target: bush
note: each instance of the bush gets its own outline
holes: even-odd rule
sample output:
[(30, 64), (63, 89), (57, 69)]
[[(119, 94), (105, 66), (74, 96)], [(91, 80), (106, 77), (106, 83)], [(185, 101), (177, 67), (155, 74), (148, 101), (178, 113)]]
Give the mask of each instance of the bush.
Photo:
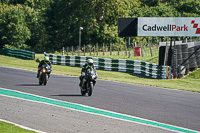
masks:
[(31, 47), (25, 44), (17, 45), (17, 47), (13, 45), (5, 44), (3, 48), (17, 49), (29, 50), (30, 52), (31, 48)]

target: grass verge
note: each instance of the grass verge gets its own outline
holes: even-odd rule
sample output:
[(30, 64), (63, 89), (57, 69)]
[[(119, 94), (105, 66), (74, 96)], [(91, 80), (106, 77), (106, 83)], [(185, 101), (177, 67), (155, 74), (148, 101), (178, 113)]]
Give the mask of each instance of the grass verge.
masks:
[[(99, 79), (109, 80), (125, 82), (132, 83), (147, 85), (161, 87), (174, 89), (185, 90), (189, 91), (200, 92), (200, 78), (195, 78), (196, 76), (195, 77), (189, 76), (187, 78), (177, 79), (161, 80), (163, 79), (151, 79), (142, 77), (135, 74), (129, 73), (120, 72), (108, 71), (97, 70), (99, 77)], [(11, 57), (0, 55), (0, 66), (8, 67), (12, 67), (24, 69), (37, 71), (37, 69), (38, 63), (34, 60), (24, 60), (12, 57)], [(81, 68), (79, 67), (75, 67), (56, 65), (52, 65), (53, 69), (52, 73), (56, 74), (60, 74), (74, 76), (80, 76)], [(42, 59), (43, 57), (44, 56), (40, 54), (36, 54), (36, 58)], [(198, 70), (197, 70), (195, 75), (199, 75), (200, 73), (200, 69)]]
[(0, 133), (36, 133), (34, 131), (30, 131), (19, 127), (14, 125), (15, 124), (12, 124), (0, 121)]

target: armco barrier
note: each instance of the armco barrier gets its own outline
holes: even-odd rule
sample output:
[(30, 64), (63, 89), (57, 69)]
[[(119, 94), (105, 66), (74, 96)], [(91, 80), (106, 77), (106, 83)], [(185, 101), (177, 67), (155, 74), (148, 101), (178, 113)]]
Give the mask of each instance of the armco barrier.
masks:
[(11, 49), (7, 48), (5, 49), (0, 49), (0, 54), (3, 55), (11, 56), (19, 58), (24, 59), (34, 60), (35, 58), (35, 52), (28, 51), (20, 49)]
[(63, 65), (72, 66), (81, 67), (86, 63), (87, 59), (88, 59), (92, 58), (94, 61), (95, 68), (101, 70), (116, 71), (132, 73), (134, 73), (148, 77), (158, 79), (170, 79), (171, 77), (171, 67), (165, 66), (160, 66), (156, 64), (152, 63), (145, 62), (141, 61), (132, 60), (118, 59), (107, 59), (91, 57), (79, 56), (65, 56), (50, 54), (44, 52), (44, 57), (49, 57), (49, 58), (52, 63), (52, 64), (59, 65)]

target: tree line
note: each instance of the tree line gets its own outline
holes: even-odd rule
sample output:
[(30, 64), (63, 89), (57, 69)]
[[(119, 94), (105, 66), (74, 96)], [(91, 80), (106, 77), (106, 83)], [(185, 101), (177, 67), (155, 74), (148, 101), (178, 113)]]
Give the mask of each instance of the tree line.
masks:
[[(6, 47), (7, 48), (12, 48), (32, 50), (39, 52), (47, 51), (52, 52), (68, 46), (79, 46), (79, 28), (83, 27), (81, 38), (81, 44), (91, 44), (96, 45), (96, 43), (102, 44), (119, 42), (124, 43), (127, 38), (118, 38), (118, 18), (121, 17), (200, 17), (200, 1), (194, 0), (0, 0), (0, 48)], [(142, 40), (148, 40), (148, 37), (131, 37), (131, 40), (137, 41)], [(154, 37), (150, 39), (157, 40), (161, 38)], [(164, 37), (163, 40), (167, 40), (170, 38)]]

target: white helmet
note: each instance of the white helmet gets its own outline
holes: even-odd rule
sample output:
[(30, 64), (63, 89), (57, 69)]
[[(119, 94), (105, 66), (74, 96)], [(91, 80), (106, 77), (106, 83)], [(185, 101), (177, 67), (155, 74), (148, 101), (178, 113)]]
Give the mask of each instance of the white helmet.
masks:
[(93, 60), (92, 59), (88, 59), (87, 64), (88, 62), (88, 66), (91, 66), (89, 67), (93, 66)]

